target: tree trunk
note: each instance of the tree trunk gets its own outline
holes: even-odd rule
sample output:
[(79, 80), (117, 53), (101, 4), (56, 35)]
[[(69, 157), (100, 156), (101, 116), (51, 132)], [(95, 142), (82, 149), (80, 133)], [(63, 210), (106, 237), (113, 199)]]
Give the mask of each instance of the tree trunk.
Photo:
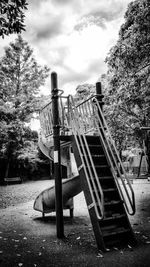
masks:
[(5, 178), (8, 178), (9, 170), (10, 165), (10, 161), (9, 158), (6, 164)]

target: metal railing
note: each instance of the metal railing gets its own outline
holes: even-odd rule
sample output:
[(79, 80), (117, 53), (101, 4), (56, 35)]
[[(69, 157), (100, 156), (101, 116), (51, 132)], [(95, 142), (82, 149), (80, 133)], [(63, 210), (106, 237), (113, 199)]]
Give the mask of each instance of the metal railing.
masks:
[[(87, 111), (89, 111), (83, 108), (87, 108), (83, 105), (83, 103), (77, 107), (75, 107), (75, 104), (72, 96), (69, 96), (69, 103), (67, 115), (68, 121), (68, 125), (71, 129), (73, 134), (76, 141), (82, 164), (78, 169), (83, 168), (85, 173), (90, 192), (92, 200), (88, 208), (90, 209), (90, 208), (94, 207), (98, 219), (102, 219), (104, 215), (104, 198), (103, 193), (97, 173), (94, 165), (85, 134), (87, 131), (86, 132), (86, 128), (88, 125), (88, 130), (91, 130), (91, 126), (93, 126), (89, 119), (87, 118), (88, 114)], [(88, 102), (83, 102), (86, 103)]]
[[(97, 215), (102, 218), (103, 214), (103, 202), (104, 204), (103, 194), (99, 180), (97, 176), (95, 168), (88, 146), (86, 138), (86, 134), (91, 134), (98, 135), (100, 139), (104, 149), (110, 167), (117, 186), (121, 197), (128, 213), (132, 216), (135, 212), (135, 199), (133, 190), (130, 181), (127, 176), (111, 135), (109, 130), (104, 116), (96, 96), (92, 96), (88, 99), (76, 106), (72, 96), (69, 96), (69, 109), (67, 113), (68, 119), (68, 124), (71, 128), (76, 140), (82, 161), (82, 164), (87, 176), (89, 187), (95, 208), (97, 209), (97, 202), (99, 207), (100, 211), (96, 210)], [(93, 187), (98, 189), (100, 193), (99, 200), (97, 194), (93, 194)], [(94, 179), (92, 178), (94, 174)], [(87, 168), (84, 167), (87, 166)]]
[[(82, 166), (86, 174), (87, 180), (89, 187), (94, 207), (98, 218), (102, 218), (104, 214), (104, 201), (103, 192), (95, 168), (87, 142), (86, 135), (98, 135), (100, 139), (104, 149), (110, 167), (117, 186), (121, 197), (128, 213), (132, 216), (135, 212), (135, 202), (134, 193), (130, 181), (127, 176), (120, 158), (112, 138), (109, 130), (104, 116), (96, 96), (92, 96), (78, 105), (75, 104), (72, 96), (64, 97), (61, 94), (59, 97), (59, 118), (60, 122), (61, 130), (64, 135), (68, 134), (68, 131), (71, 130), (76, 140), (78, 148), (82, 162)], [(53, 132), (52, 102), (50, 102), (41, 110), (40, 115), (40, 121), (43, 134), (47, 137), (52, 136)]]
[(95, 102), (97, 109), (95, 113), (97, 120), (96, 119), (97, 124), (97, 128), (103, 145), (104, 146), (106, 155), (112, 171), (112, 173), (118, 188), (121, 196), (124, 202), (124, 204), (128, 213), (128, 214), (133, 215), (135, 214), (135, 199), (134, 192), (129, 179), (126, 174), (126, 172), (123, 165), (113, 140), (103, 113), (98, 102), (97, 98), (95, 98)]
[[(52, 101), (49, 102), (49, 103), (42, 108), (39, 114), (40, 123), (41, 127), (42, 133), (46, 138), (52, 136), (53, 134), (53, 122)], [(62, 96), (62, 92), (59, 96), (58, 100), (59, 102), (59, 123), (62, 132), (68, 131), (67, 127), (66, 129), (67, 123), (65, 113), (65, 108), (66, 110), (65, 103), (68, 107), (68, 97)]]

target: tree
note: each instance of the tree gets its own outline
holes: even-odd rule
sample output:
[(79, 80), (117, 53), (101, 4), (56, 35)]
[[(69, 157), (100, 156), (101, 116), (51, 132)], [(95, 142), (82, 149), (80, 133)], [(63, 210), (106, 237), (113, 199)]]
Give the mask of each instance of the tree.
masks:
[(80, 103), (81, 102), (87, 98), (91, 96), (90, 95), (94, 94), (96, 89), (95, 90), (95, 86), (93, 84), (89, 84), (85, 83), (86, 84), (78, 85), (76, 89), (76, 93), (74, 97), (76, 102), (76, 103)]
[(28, 123), (29, 123), (34, 112), (39, 108), (40, 104), (38, 95), (40, 88), (40, 86), (44, 84), (45, 80), (48, 76), (49, 68), (45, 66), (43, 67), (39, 66), (33, 56), (33, 50), (29, 46), (27, 42), (23, 40), (21, 36), (18, 36), (14, 43), (10, 43), (9, 47), (5, 48), (5, 54), (2, 58), (0, 62), (0, 103), (1, 101), (0, 110), (1, 127), (0, 136), (0, 157), (5, 159), (7, 163), (6, 171), (5, 172), (5, 176), (8, 176), (10, 162), (20, 154), (21, 149), (23, 149), (24, 143), (28, 140), (29, 134), (31, 131), (28, 127)]
[(107, 76), (109, 81), (108, 86), (107, 99), (111, 106), (113, 103), (116, 119), (120, 117), (120, 122), (123, 121), (129, 126), (126, 129), (126, 136), (132, 135), (134, 137), (134, 141), (140, 144), (142, 135), (140, 131), (140, 127), (149, 125), (150, 121), (150, 89), (149, 91), (150, 83), (150, 4), (149, 0), (137, 0), (130, 3), (125, 14), (125, 23), (121, 27), (119, 34), (119, 38), (115, 46), (110, 51), (106, 59), (108, 66), (108, 71)]
[(4, 37), (4, 35), (8, 35), (14, 33), (21, 33), (22, 30), (25, 30), (24, 20), (25, 16), (23, 11), (27, 9), (27, 4), (26, 0), (1, 0), (0, 3), (0, 36)]

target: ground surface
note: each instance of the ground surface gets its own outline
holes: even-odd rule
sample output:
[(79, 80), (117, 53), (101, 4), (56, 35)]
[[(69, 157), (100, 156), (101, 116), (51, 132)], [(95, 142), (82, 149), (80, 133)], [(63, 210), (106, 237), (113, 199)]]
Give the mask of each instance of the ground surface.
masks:
[(145, 179), (132, 182), (135, 191), (137, 211), (135, 215), (129, 218), (138, 241), (138, 246), (134, 248), (127, 247), (122, 250), (115, 248), (106, 253), (98, 253), (93, 233), (84, 198), (83, 193), (76, 196), (74, 201), (75, 205), (74, 219), (69, 218), (69, 211), (65, 211), (64, 221), (65, 227), (65, 237), (62, 241), (56, 238), (55, 213), (49, 214), (44, 218), (41, 217), (41, 214), (33, 210), (33, 203), (36, 196), (44, 189), (50, 186), (54, 182), (49, 180), (32, 182), (16, 185), (0, 186), (0, 267), (31, 266), (37, 267), (44, 266), (65, 266), (63, 267), (79, 266), (84, 267), (86, 266), (131, 267), (129, 266), (138, 267), (150, 266), (150, 183)]

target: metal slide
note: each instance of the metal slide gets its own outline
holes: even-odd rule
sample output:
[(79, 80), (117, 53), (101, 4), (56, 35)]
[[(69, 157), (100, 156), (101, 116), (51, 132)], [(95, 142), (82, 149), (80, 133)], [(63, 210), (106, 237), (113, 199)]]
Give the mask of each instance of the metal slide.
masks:
[[(74, 158), (71, 152), (70, 158), (71, 156), (72, 171), (73, 177), (68, 179), (63, 179), (62, 182), (62, 187), (63, 207), (65, 209), (70, 209), (70, 215), (72, 218), (73, 214), (73, 197), (78, 194), (82, 191), (80, 180), (74, 159)], [(51, 187), (46, 189), (39, 194), (36, 198), (34, 202), (33, 208), (38, 211), (42, 213), (43, 217), (45, 213), (50, 213), (54, 211), (55, 211), (55, 186)], [(43, 143), (41, 134), (39, 136), (38, 145), (43, 154), (49, 158), (51, 160), (53, 160), (53, 151), (52, 142), (51, 145), (51, 149), (45, 144)], [(63, 153), (62, 157), (62, 161), (63, 165), (67, 165), (67, 158)]]
[[(70, 214), (72, 218), (73, 207), (73, 203), (72, 199), (75, 195), (79, 194), (82, 190), (80, 182), (80, 177), (78, 176), (76, 176), (69, 179), (64, 179), (62, 182), (62, 189), (63, 201), (63, 205), (64, 209), (70, 209)], [(36, 210), (42, 212), (43, 216), (44, 216), (45, 213), (49, 213), (55, 211), (55, 186), (53, 186), (43, 191), (39, 194), (35, 200), (33, 207)]]

